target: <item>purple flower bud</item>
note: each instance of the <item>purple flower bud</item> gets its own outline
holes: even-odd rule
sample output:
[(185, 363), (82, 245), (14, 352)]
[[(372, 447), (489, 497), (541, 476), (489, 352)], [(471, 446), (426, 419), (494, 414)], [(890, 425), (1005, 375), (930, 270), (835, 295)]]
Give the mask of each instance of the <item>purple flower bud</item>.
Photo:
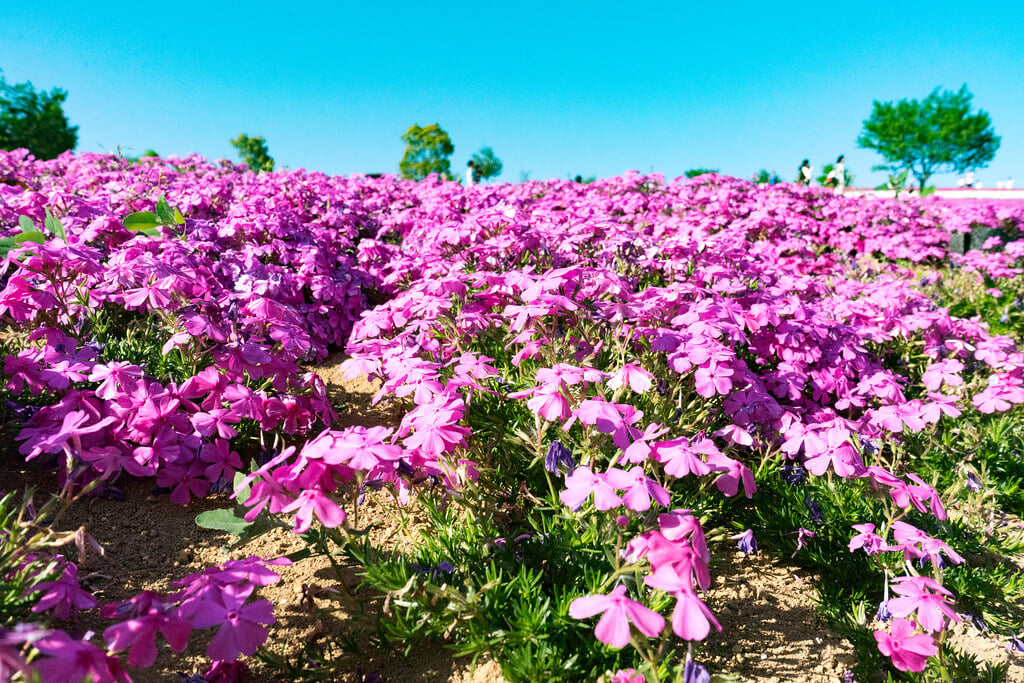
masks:
[(575, 466), (575, 462), (569, 449), (563, 445), (558, 440), (554, 440), (549, 445), (547, 453), (544, 460), (545, 469), (549, 472), (557, 474), (561, 465), (567, 469), (572, 470)]
[(967, 478), (967, 485), (968, 489), (974, 492), (980, 491), (982, 488), (982, 484), (978, 476), (973, 473), (968, 473)]
[(752, 529), (747, 529), (747, 530), (739, 534), (729, 537), (733, 540), (737, 540), (738, 544), (738, 549), (746, 555), (754, 554), (758, 554), (758, 545), (756, 540), (754, 537)]
[(880, 622), (888, 622), (892, 617), (892, 616), (888, 609), (887, 605), (887, 601), (883, 601), (879, 606), (876, 616), (876, 620)]
[(809, 498), (805, 498), (805, 503), (808, 507), (810, 520), (818, 524), (823, 524), (824, 520), (823, 511), (819, 503)]
[(801, 465), (788, 463), (782, 466), (782, 475), (783, 481), (789, 484), (794, 485), (801, 483), (807, 476), (806, 471)]
[(684, 666), (683, 679), (683, 683), (710, 683), (710, 675), (706, 668), (698, 664), (694, 661), (688, 658)]
[(1011, 634), (1011, 638), (1007, 648), (1008, 651), (1020, 652), (1024, 652), (1024, 642), (1015, 635), (1017, 634)]

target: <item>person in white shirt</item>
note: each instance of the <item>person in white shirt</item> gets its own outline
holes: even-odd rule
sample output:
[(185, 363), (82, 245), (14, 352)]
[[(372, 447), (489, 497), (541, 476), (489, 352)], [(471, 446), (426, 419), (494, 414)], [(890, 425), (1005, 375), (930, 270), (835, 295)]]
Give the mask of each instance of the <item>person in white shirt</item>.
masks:
[(804, 159), (798, 170), (798, 177), (795, 184), (802, 186), (810, 186), (813, 178), (813, 169), (810, 164), (808, 159)]
[(466, 187), (476, 185), (478, 181), (478, 172), (474, 160), (470, 159), (467, 163), (466, 183)]
[(833, 186), (835, 194), (842, 194), (846, 188), (845, 155), (840, 155), (837, 159), (835, 165), (826, 178), (826, 184)]

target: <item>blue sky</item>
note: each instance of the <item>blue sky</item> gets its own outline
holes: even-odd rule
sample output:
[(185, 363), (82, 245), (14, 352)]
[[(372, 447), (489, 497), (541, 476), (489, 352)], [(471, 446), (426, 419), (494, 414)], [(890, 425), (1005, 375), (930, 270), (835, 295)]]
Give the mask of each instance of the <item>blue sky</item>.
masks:
[[(404, 147), (399, 137), (412, 124), (440, 123), (454, 141), (453, 168), (462, 171), (471, 153), (490, 145), (505, 164), (501, 180), (618, 174), (631, 169), (674, 177), (693, 167), (709, 167), (747, 178), (763, 167), (791, 180), (804, 156), (818, 169), (843, 152), (857, 185), (878, 184), (885, 174), (869, 171), (882, 158), (854, 144), (874, 101), (926, 96), (936, 85), (955, 90), (966, 82), (977, 107), (987, 110), (1003, 143), (992, 165), (976, 174), (988, 187), (1011, 175), (1024, 187), (1024, 7), (1019, 3), (677, 2), (630, 6), (622, 2), (363, 2), (220, 3), (183, 0), (176, 3), (6, 3), (0, 11), (0, 65), (8, 82), (31, 81), (39, 90), (59, 86), (70, 93), (64, 110), (79, 129), (78, 151), (157, 152), (235, 158), (228, 141), (242, 132), (264, 136), (278, 165), (340, 174), (396, 171)], [(953, 185), (955, 176), (937, 176), (937, 185)]]

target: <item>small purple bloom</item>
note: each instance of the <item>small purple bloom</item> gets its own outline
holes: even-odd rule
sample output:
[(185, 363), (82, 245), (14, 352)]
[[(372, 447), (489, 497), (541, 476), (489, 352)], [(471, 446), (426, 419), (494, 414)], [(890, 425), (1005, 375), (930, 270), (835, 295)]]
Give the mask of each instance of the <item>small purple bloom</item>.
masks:
[(807, 475), (805, 470), (801, 465), (797, 464), (788, 463), (782, 466), (782, 477), (784, 482), (793, 485), (803, 482)]
[(561, 465), (570, 471), (576, 466), (571, 451), (557, 440), (550, 442), (544, 462), (545, 469), (549, 472), (557, 474)]
[(749, 529), (741, 533), (730, 537), (733, 540), (737, 540), (739, 550), (743, 552), (745, 555), (756, 554), (758, 553), (758, 545), (756, 540), (754, 537), (752, 529)]
[(979, 492), (982, 488), (982, 484), (979, 478), (973, 473), (968, 473), (967, 478), (967, 488), (973, 492)]
[(820, 525), (824, 523), (824, 518), (823, 511), (819, 503), (809, 498), (805, 498), (805, 504), (807, 505), (809, 512), (809, 517), (811, 521)]
[(683, 679), (683, 683), (710, 683), (710, 675), (707, 669), (688, 658), (684, 666)]
[(892, 617), (888, 607), (887, 601), (883, 601), (879, 606), (876, 616), (876, 620), (880, 622), (888, 622)]
[(1007, 646), (1007, 650), (1013, 652), (1024, 652), (1024, 641), (1018, 638), (1015, 633), (1012, 633), (1010, 641)]

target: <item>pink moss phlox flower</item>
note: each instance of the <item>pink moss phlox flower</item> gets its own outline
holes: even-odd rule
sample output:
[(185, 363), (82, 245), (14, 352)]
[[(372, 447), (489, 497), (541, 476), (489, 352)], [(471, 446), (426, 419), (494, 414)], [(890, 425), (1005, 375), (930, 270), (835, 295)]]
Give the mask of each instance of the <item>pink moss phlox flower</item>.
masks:
[(895, 543), (890, 549), (895, 550), (902, 550), (908, 558), (916, 559), (927, 556), (931, 557), (933, 563), (938, 565), (940, 553), (944, 554), (953, 564), (961, 564), (965, 559), (957, 553), (944, 542), (930, 536), (923, 531), (903, 521), (895, 521), (892, 525), (893, 536)]
[(575, 619), (582, 619), (603, 613), (595, 629), (595, 636), (603, 643), (617, 649), (624, 647), (630, 640), (630, 623), (634, 624), (640, 632), (651, 638), (659, 636), (664, 627), (664, 617), (641, 603), (626, 597), (626, 586), (618, 585), (607, 595), (594, 595), (577, 598), (569, 605), (569, 615)]
[(241, 655), (251, 656), (269, 635), (263, 624), (272, 624), (276, 621), (271, 603), (266, 598), (245, 605), (253, 590), (253, 586), (240, 586), (231, 584), (210, 599), (200, 600), (190, 613), (190, 620), (193, 628), (207, 628), (219, 625), (218, 630), (206, 651), (209, 657), (216, 660), (233, 661)]
[(130, 682), (131, 678), (125, 672), (116, 656), (109, 655), (102, 649), (86, 641), (93, 635), (88, 632), (82, 640), (75, 640), (62, 631), (54, 631), (49, 635), (35, 642), (34, 646), (46, 657), (32, 663), (44, 683), (79, 683), (87, 679), (95, 683), (111, 683)]
[(632, 391), (639, 394), (643, 394), (651, 388), (653, 384), (654, 376), (649, 372), (643, 368), (631, 363), (627, 363), (609, 378), (606, 383), (609, 388), (616, 390), (628, 385)]
[(622, 499), (615, 491), (625, 489), (635, 485), (634, 479), (626, 472), (618, 468), (611, 468), (607, 473), (594, 473), (588, 466), (578, 466), (565, 478), (565, 488), (559, 495), (560, 500), (572, 510), (579, 510), (586, 499), (593, 495), (595, 507), (599, 510), (603, 511), (615, 508), (622, 504)]
[(716, 486), (727, 498), (737, 495), (740, 483), (742, 483), (745, 496), (750, 500), (757, 489), (754, 474), (745, 464), (722, 454), (718, 453), (708, 457), (708, 463), (714, 470), (724, 472), (715, 481)]
[(608, 683), (646, 683), (646, 679), (642, 674), (638, 674), (634, 669), (630, 668), (629, 669), (619, 670), (614, 673)]
[(944, 615), (952, 621), (957, 621), (961, 619), (946, 600), (954, 595), (929, 577), (919, 576), (903, 576), (893, 580), (893, 591), (904, 597), (888, 599), (887, 607), (892, 615), (899, 617), (905, 617), (916, 611), (917, 621), (925, 631), (934, 632), (942, 630), (945, 624)]
[(248, 667), (244, 662), (216, 660), (211, 662), (210, 666), (203, 674), (203, 679), (208, 683), (243, 683), (251, 679), (251, 675)]
[(121, 616), (122, 609), (129, 618), (106, 629), (103, 634), (110, 650), (116, 652), (128, 649), (128, 661), (130, 665), (145, 668), (152, 666), (157, 658), (156, 636), (158, 632), (164, 636), (173, 651), (180, 652), (186, 647), (191, 631), (191, 626), (187, 620), (178, 615), (174, 607), (169, 603), (165, 603), (159, 595), (151, 592), (146, 592), (128, 602), (106, 606), (116, 608), (112, 617)]
[(73, 611), (80, 609), (89, 609), (99, 605), (94, 597), (79, 586), (77, 566), (72, 562), (65, 560), (60, 555), (56, 559), (63, 561), (63, 565), (60, 576), (54, 580), (38, 583), (27, 590), (26, 595), (33, 593), (42, 593), (38, 601), (32, 608), (32, 612), (41, 612), (51, 610), (55, 617), (62, 620), (67, 620)]
[[(539, 386), (527, 402), (528, 409), (536, 415), (549, 422), (563, 422), (571, 416), (572, 412), (569, 402), (561, 388), (555, 384)], [(519, 398), (523, 392), (508, 395), (512, 398)]]
[(666, 474), (677, 478), (681, 478), (690, 474), (697, 476), (702, 476), (711, 472), (713, 468), (704, 459), (716, 455), (720, 455), (720, 452), (711, 440), (702, 438), (690, 440), (685, 437), (680, 437), (666, 441), (656, 442), (652, 445), (655, 460), (663, 464)]
[(222, 408), (214, 408), (206, 412), (197, 412), (191, 415), (191, 421), (197, 432), (205, 437), (217, 436), (223, 439), (230, 439), (237, 435), (237, 430), (231, 425), (240, 423), (240, 418), (230, 410)]
[(12, 680), (16, 674), (20, 673), (24, 680), (32, 680), (32, 669), (26, 661), (24, 656), (25, 646), (51, 634), (50, 631), (42, 630), (36, 625), (19, 623), (10, 628), (0, 627), (0, 680)]
[(209, 492), (211, 483), (205, 476), (206, 469), (201, 461), (197, 458), (186, 464), (176, 463), (170, 463), (158, 472), (157, 485), (167, 487), (173, 487), (170, 497), (171, 502), (181, 505), (186, 505), (193, 497), (202, 498)]
[(341, 431), (327, 430), (309, 442), (302, 448), (301, 457), (311, 460), (320, 460), (330, 465), (345, 465), (355, 470), (369, 471), (382, 466), (389, 470), (394, 468), (406, 452), (401, 446), (386, 442), (392, 434), (392, 429), (378, 426), (368, 428), (361, 426), (353, 426)]
[(823, 439), (812, 433), (806, 435), (803, 443), (805, 454), (804, 466), (808, 471), (817, 476), (822, 476), (831, 464), (838, 476), (846, 478), (857, 476), (864, 468), (860, 456), (849, 441), (849, 431), (843, 427), (833, 426), (825, 430)]
[(634, 435), (631, 428), (630, 433), (634, 439), (630, 445), (624, 450), (624, 458), (627, 462), (634, 463), (640, 463), (646, 461), (653, 451), (652, 444), (657, 443), (652, 440), (664, 434), (669, 430), (662, 425), (657, 423), (652, 423), (647, 425), (642, 433)]
[(536, 373), (536, 380), (543, 386), (550, 386), (559, 388), (576, 385), (582, 382), (598, 382), (606, 377), (607, 373), (588, 367), (578, 367), (562, 363), (558, 363), (550, 368), (539, 368)]
[(603, 400), (595, 399), (587, 399), (582, 402), (562, 428), (567, 432), (577, 418), (582, 424), (595, 427), (602, 433), (612, 435), (616, 446), (624, 450), (630, 445), (630, 433), (627, 428), (642, 418), (643, 414), (632, 406), (627, 404), (613, 404)]
[(690, 590), (700, 589), (706, 591), (710, 589), (710, 574), (708, 565), (699, 551), (695, 549), (690, 539), (683, 539), (676, 541), (669, 541), (658, 532), (653, 532), (647, 556), (653, 570), (656, 571), (666, 566), (670, 566), (675, 574), (685, 581)]
[(852, 525), (852, 528), (860, 532), (853, 537), (849, 543), (849, 550), (852, 552), (859, 548), (863, 548), (868, 555), (887, 551), (892, 549), (886, 543), (884, 538), (875, 533), (875, 525), (869, 523)]
[(673, 565), (661, 565), (656, 571), (644, 577), (644, 581), (648, 586), (671, 593), (678, 599), (672, 615), (671, 621), (674, 633), (685, 640), (700, 641), (708, 636), (712, 623), (719, 632), (723, 629), (704, 602), (698, 598), (694, 590), (691, 579), (687, 576), (681, 576)]
[(314, 514), (324, 527), (335, 528), (343, 524), (347, 517), (345, 512), (325, 491), (315, 488), (307, 488), (302, 490), (294, 501), (281, 508), (281, 512), (295, 512), (293, 532), (297, 534), (305, 533), (311, 527)]
[(223, 479), (231, 482), (236, 472), (242, 470), (243, 465), (239, 454), (231, 449), (228, 441), (224, 439), (216, 439), (211, 443), (207, 442), (202, 445), (200, 452), (200, 459), (204, 462), (209, 463), (204, 470), (204, 475), (210, 482), (216, 482)]
[(706, 543), (705, 536), (699, 520), (687, 509), (676, 509), (666, 513), (660, 514), (658, 520), (661, 531), (665, 538), (675, 541), (685, 538), (689, 539), (692, 547), (698, 552), (705, 563), (710, 562), (710, 553)]
[(964, 364), (956, 359), (947, 359), (930, 365), (925, 371), (921, 379), (924, 386), (930, 391), (938, 391), (943, 384), (954, 387), (963, 385), (964, 381), (959, 373), (965, 368)]
[(890, 657), (895, 667), (900, 670), (916, 672), (923, 671), (929, 658), (938, 654), (938, 649), (934, 642), (933, 637), (929, 634), (917, 634), (915, 623), (903, 619), (893, 619), (889, 625), (889, 631), (879, 630), (874, 632), (874, 636), (877, 642), (879, 650), (883, 655)]
[(670, 501), (670, 497), (668, 491), (653, 479), (647, 476), (642, 467), (636, 465), (626, 473), (631, 483), (625, 487), (625, 491), (622, 495), (622, 503), (628, 508), (635, 511), (645, 511), (651, 508), (652, 499), (662, 506), (667, 507)]

